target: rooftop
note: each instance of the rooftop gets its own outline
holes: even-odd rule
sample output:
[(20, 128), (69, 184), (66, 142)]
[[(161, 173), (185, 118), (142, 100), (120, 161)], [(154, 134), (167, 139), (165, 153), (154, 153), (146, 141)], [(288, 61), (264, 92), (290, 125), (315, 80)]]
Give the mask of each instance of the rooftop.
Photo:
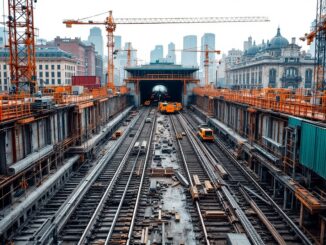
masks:
[(158, 70), (179, 71), (186, 71), (195, 72), (199, 70), (199, 68), (197, 67), (184, 67), (184, 66), (171, 63), (152, 63), (144, 65), (135, 67), (126, 67), (125, 70), (128, 71), (150, 71), (150, 70), (154, 71)]

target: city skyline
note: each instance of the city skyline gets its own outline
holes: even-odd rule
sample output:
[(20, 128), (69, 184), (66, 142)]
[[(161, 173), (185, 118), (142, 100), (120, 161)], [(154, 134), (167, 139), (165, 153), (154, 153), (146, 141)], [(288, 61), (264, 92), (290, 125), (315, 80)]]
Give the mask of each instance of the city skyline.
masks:
[[(310, 26), (315, 17), (315, 4), (302, 0), (296, 1), (292, 0), (284, 1), (277, 0), (270, 4), (265, 1), (252, 0), (244, 1), (237, 0), (229, 1), (215, 8), (209, 8), (206, 6), (214, 6), (214, 3), (206, 2), (196, 6), (193, 1), (187, 1), (187, 9), (184, 8), (184, 0), (177, 3), (168, 0), (158, 8), (156, 3), (142, 0), (139, 2), (132, 2), (128, 3), (128, 9), (124, 2), (107, 2), (100, 0), (90, 8), (85, 0), (64, 2), (61, 0), (53, 2), (38, 2), (35, 6), (35, 25), (38, 30), (39, 37), (49, 40), (54, 39), (56, 35), (60, 33), (64, 37), (81, 37), (82, 40), (86, 40), (89, 33), (89, 27), (81, 26), (75, 26), (68, 30), (62, 22), (65, 19), (76, 19), (90, 16), (112, 9), (115, 18), (122, 17), (175, 17), (228, 16), (267, 16), (272, 20), (268, 23), (243, 23), (221, 24), (167, 25), (118, 25), (115, 34), (123, 36), (126, 41), (131, 41), (138, 50), (138, 57), (147, 61), (151, 50), (147, 47), (152, 47), (158, 43), (167, 44), (171, 41), (175, 43), (177, 49), (182, 48), (182, 37), (188, 35), (196, 35), (199, 37), (208, 32), (214, 33), (218, 42), (215, 47), (224, 53), (233, 48), (238, 49), (242, 47), (244, 39), (251, 35), (258, 42), (269, 37), (271, 38), (277, 25), (281, 27), (283, 31), (283, 36), (289, 39), (296, 37), (297, 39), (310, 31)], [(104, 26), (97, 26), (101, 28), (104, 39), (104, 47), (107, 42), (105, 38), (106, 34)], [(94, 20), (104, 20), (107, 15), (102, 15), (94, 18)], [(177, 63), (180, 63), (181, 54), (177, 52)], [(146, 11), (138, 8), (141, 4), (146, 6)], [(307, 51), (307, 45), (302, 41), (300, 44)], [(174, 39), (170, 40), (168, 33), (173, 33)], [(62, 4), (66, 4), (63, 10)], [(76, 11), (70, 11), (70, 9), (76, 9)], [(104, 55), (107, 51), (105, 46)], [(175, 8), (171, 8), (172, 4)], [(46, 11), (49, 9), (53, 11)]]

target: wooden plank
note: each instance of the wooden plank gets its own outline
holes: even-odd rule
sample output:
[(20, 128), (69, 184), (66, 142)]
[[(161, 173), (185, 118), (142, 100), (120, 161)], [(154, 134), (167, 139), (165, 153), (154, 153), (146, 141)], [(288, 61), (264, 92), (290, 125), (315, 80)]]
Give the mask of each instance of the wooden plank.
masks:
[(199, 179), (198, 175), (193, 175), (193, 179), (196, 186), (200, 186), (201, 184), (200, 180)]
[(205, 180), (204, 182), (205, 188), (207, 191), (213, 190), (214, 189), (210, 181), (209, 180)]

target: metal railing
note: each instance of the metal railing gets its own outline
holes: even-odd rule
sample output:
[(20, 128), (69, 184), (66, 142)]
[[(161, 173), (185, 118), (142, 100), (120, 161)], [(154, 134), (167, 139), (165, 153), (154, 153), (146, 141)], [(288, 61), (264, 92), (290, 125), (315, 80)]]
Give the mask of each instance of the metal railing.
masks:
[(321, 94), (317, 96), (311, 96), (305, 95), (299, 91), (294, 94), (288, 89), (273, 89), (251, 90), (234, 90), (224, 89), (202, 88), (194, 88), (194, 94), (202, 96), (207, 96), (215, 98), (221, 98), (225, 100), (246, 104), (262, 109), (271, 110), (296, 116), (317, 120), (326, 121), (326, 94)]

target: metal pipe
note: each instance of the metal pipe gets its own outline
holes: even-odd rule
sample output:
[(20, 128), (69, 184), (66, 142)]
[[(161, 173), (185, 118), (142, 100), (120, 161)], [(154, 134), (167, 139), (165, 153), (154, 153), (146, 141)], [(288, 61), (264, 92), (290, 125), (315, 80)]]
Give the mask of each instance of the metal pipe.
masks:
[(9, 176), (10, 175), (15, 175), (23, 171), (27, 168), (33, 165), (35, 161), (36, 161), (44, 157), (50, 153), (52, 150), (53, 152), (53, 145), (48, 145), (44, 147), (35, 152), (32, 153), (26, 157), (11, 165), (8, 169)]

